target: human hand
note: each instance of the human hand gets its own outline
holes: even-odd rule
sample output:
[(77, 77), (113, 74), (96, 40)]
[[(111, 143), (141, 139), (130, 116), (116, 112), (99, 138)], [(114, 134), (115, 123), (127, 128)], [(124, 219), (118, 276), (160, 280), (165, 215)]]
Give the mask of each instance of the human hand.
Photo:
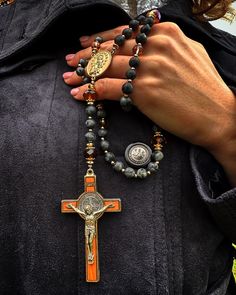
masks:
[[(158, 125), (164, 129), (194, 144), (199, 145), (209, 150), (219, 161), (223, 163), (221, 142), (223, 139), (225, 146), (229, 142), (229, 149), (235, 148), (235, 96), (222, 79), (215, 68), (203, 46), (199, 43), (187, 37), (175, 23), (165, 22), (153, 26), (147, 42), (144, 46), (144, 54), (140, 57), (141, 63), (137, 71), (137, 76), (133, 83), (134, 89), (132, 96), (133, 101), (137, 108)], [(98, 99), (106, 99), (119, 100), (122, 95), (121, 87), (125, 82), (125, 72), (129, 69), (128, 62), (132, 55), (132, 49), (136, 43), (131, 38), (121, 47), (113, 58), (112, 63), (102, 78), (95, 83)], [(90, 46), (96, 36), (91, 36), (81, 44), (86, 48), (80, 51), (73, 56), (67, 57), (69, 66), (76, 67), (80, 58), (89, 58), (91, 53)], [(107, 41), (100, 46), (104, 49), (111, 48), (115, 36), (121, 33), (124, 27), (120, 27), (115, 29), (97, 34)], [(66, 83), (70, 85), (78, 85), (81, 81), (75, 72), (64, 75)], [(83, 94), (87, 89), (87, 85), (72, 89), (71, 93), (76, 99), (83, 100)]]

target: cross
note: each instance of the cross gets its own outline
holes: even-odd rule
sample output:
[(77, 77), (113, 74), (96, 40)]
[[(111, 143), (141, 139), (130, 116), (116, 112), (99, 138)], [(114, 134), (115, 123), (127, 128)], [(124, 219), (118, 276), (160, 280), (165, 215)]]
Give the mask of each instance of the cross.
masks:
[(121, 212), (121, 199), (106, 199), (101, 196), (97, 191), (96, 180), (96, 176), (91, 168), (84, 177), (84, 192), (80, 195), (78, 199), (64, 200), (61, 201), (61, 213), (78, 213), (85, 221), (85, 248), (86, 270), (86, 282), (98, 282), (100, 279), (99, 259), (98, 250), (98, 234), (97, 223), (98, 219), (102, 216), (104, 212)]

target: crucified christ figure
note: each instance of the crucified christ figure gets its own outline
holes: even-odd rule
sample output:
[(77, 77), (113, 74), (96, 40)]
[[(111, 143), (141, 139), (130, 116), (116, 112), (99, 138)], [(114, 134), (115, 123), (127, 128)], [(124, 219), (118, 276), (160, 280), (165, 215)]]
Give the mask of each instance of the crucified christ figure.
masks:
[(71, 204), (69, 204), (68, 207), (71, 208), (85, 219), (85, 235), (86, 243), (88, 251), (88, 262), (89, 264), (93, 264), (94, 260), (94, 258), (92, 246), (93, 240), (96, 234), (96, 222), (99, 217), (97, 216), (102, 213), (109, 207), (111, 208), (115, 206), (112, 204), (107, 205), (103, 207), (99, 210), (93, 212), (93, 209), (91, 205), (86, 205), (84, 209), (84, 211), (82, 211)]

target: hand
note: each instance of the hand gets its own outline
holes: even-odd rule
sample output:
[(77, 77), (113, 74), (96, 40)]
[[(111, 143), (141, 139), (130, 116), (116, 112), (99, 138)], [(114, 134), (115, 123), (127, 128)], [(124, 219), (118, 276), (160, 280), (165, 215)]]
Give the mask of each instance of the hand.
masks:
[[(144, 54), (140, 56), (141, 64), (137, 71), (137, 77), (134, 81), (134, 90), (132, 98), (137, 108), (159, 126), (191, 143), (202, 146), (210, 151), (224, 166), (226, 153), (235, 155), (236, 146), (235, 121), (235, 96), (222, 79), (215, 68), (203, 46), (199, 43), (187, 37), (175, 23), (165, 22), (153, 26), (147, 42), (144, 46)], [(102, 78), (95, 83), (99, 99), (106, 99), (119, 100), (122, 94), (121, 88), (125, 81), (124, 77), (135, 43), (133, 39), (125, 42), (114, 57), (110, 67)], [(92, 36), (81, 44), (86, 48), (67, 59), (70, 66), (77, 66), (79, 58), (90, 58), (91, 48), (88, 49), (95, 37)], [(124, 27), (120, 27), (116, 29), (96, 34), (103, 37), (108, 41), (102, 44), (101, 48), (111, 48), (114, 37), (120, 33)], [(80, 82), (80, 78), (74, 73), (66, 73), (64, 77), (67, 84), (77, 86)], [(78, 100), (82, 100), (84, 91), (88, 89), (86, 85), (71, 90), (72, 95)]]

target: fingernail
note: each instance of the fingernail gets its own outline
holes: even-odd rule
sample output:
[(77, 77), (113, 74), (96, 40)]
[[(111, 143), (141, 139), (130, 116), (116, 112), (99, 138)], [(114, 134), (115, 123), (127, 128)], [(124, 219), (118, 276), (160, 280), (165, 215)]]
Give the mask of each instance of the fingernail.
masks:
[(75, 54), (69, 54), (65, 56), (65, 59), (68, 61), (72, 60), (74, 58)]
[(66, 72), (63, 74), (63, 78), (66, 79), (67, 79), (73, 75), (73, 72)]
[(71, 90), (71, 95), (74, 96), (78, 94), (79, 90), (78, 88), (75, 88)]
[(81, 38), (79, 39), (81, 43), (85, 42), (89, 40), (89, 36), (81, 36), (83, 37), (79, 37)]

